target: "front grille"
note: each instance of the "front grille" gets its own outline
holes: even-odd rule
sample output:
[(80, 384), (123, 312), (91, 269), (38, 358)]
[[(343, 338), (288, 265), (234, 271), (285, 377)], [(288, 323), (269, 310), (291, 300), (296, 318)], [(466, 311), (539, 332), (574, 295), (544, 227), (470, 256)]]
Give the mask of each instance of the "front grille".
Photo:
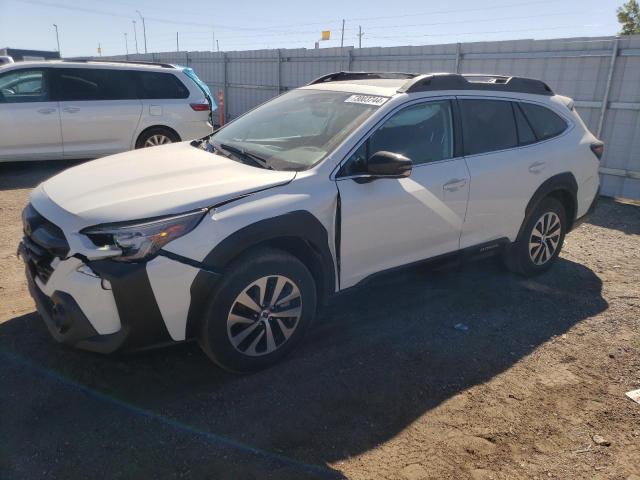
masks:
[(51, 275), (53, 271), (51, 264), (55, 257), (63, 258), (69, 253), (69, 245), (61, 229), (41, 215), (35, 210), (30, 203), (25, 208), (22, 215), (24, 236), (23, 243), (28, 255), (28, 264), (33, 273), (46, 283)]

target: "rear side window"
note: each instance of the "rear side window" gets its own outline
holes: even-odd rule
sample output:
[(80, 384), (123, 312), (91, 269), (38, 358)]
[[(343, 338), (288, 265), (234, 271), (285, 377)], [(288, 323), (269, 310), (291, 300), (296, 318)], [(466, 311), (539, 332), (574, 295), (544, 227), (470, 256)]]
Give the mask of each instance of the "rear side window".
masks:
[(511, 102), (494, 100), (469, 99), (460, 101), (465, 155), (471, 155), (512, 148), (518, 146), (518, 139), (514, 115), (512, 109)]
[(522, 109), (535, 133), (538, 140), (544, 140), (561, 134), (567, 127), (567, 123), (558, 115), (549, 109), (541, 106), (527, 103), (519, 103)]
[(62, 69), (53, 69), (56, 99), (60, 101), (123, 100), (136, 98), (135, 87), (127, 71), (121, 70), (78, 68), (66, 68)]
[(138, 95), (140, 99), (183, 99), (189, 97), (189, 91), (185, 85), (174, 75), (169, 73), (154, 72), (132, 71), (131, 73), (136, 79), (138, 86)]

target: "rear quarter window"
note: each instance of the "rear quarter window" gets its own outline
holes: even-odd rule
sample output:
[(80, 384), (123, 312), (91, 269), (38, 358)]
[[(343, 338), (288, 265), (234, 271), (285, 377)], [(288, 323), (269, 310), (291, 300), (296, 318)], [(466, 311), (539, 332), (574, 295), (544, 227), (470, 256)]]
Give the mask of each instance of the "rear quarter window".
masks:
[(568, 126), (567, 122), (554, 112), (545, 107), (533, 104), (521, 102), (520, 105), (538, 140), (545, 140), (559, 135), (565, 131)]
[(170, 73), (134, 71), (132, 74), (136, 80), (138, 88), (138, 97), (141, 99), (183, 99), (188, 98), (190, 93), (187, 87), (174, 75)]

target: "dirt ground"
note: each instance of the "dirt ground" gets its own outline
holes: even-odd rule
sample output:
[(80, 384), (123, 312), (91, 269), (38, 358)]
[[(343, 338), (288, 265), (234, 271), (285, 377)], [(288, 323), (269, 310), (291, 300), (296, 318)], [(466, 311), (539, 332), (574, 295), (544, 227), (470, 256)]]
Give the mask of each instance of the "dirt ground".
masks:
[[(194, 344), (124, 356), (101, 356), (57, 346), (34, 311), (15, 250), (21, 235), (20, 215), (31, 187), (70, 164), (0, 165), (0, 478), (137, 478), (280, 479), (333, 478), (366, 479), (607, 479), (640, 480), (640, 406), (623, 396), (626, 391), (640, 388), (640, 206), (604, 199), (593, 219), (568, 236), (561, 258), (550, 272), (529, 281), (505, 272), (492, 259), (435, 271), (423, 267), (384, 277), (335, 298), (323, 312), (301, 348), (280, 365), (252, 376), (232, 376), (213, 366)], [(592, 436), (601, 435), (610, 446), (596, 445)], [(461, 322), (469, 329), (453, 328)]]

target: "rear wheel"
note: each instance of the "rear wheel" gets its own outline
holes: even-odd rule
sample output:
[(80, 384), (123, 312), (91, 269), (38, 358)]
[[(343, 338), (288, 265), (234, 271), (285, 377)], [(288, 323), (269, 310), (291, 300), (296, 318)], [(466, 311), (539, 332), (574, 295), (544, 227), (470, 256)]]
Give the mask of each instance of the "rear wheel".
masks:
[(154, 127), (142, 133), (139, 137), (136, 143), (136, 149), (168, 144), (169, 144), (181, 141), (176, 133), (166, 128), (160, 127)]
[(243, 256), (228, 267), (228, 276), (222, 281), (208, 309), (200, 338), (200, 345), (208, 356), (223, 368), (237, 372), (248, 372), (268, 367), (288, 354), (300, 342), (316, 312), (316, 292), (314, 280), (307, 267), (295, 257), (279, 250), (268, 248), (260, 248)]
[(526, 219), (520, 238), (506, 250), (504, 259), (507, 267), (512, 271), (527, 276), (538, 274), (550, 268), (556, 260), (561, 250), (563, 244), (567, 226), (565, 208), (556, 198), (548, 197), (541, 201)]

